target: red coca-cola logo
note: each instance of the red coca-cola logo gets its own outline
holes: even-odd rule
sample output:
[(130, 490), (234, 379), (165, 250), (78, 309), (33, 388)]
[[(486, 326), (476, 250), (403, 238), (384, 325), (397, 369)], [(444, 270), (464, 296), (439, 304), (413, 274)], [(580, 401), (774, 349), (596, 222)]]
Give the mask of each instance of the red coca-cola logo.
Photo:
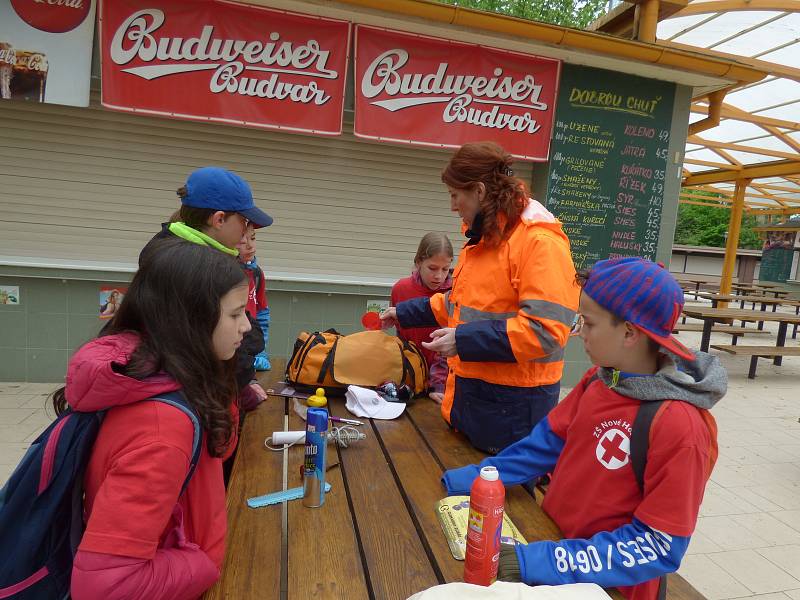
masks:
[(90, 11), (92, 0), (11, 0), (11, 4), (16, 12), (26, 23), (39, 30), (52, 33), (63, 33), (71, 30), (83, 23)]

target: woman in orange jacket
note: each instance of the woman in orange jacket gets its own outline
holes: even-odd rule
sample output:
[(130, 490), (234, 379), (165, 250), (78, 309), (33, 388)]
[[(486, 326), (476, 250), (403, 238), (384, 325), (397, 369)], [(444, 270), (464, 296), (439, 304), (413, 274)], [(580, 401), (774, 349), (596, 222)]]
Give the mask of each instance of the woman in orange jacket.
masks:
[(448, 356), (448, 376), (441, 414), (454, 428), (464, 433), (476, 447), (494, 454), (527, 434), (558, 401), (564, 349), (578, 304), (579, 293), (568, 240), (559, 221), (538, 202), (530, 198), (525, 182), (513, 176), (512, 157), (496, 144), (487, 142), (466, 144), (455, 153), (441, 175), (450, 192), (451, 210), (460, 214), (466, 239), (453, 274), (453, 286), (449, 292), (402, 302), (381, 315), (385, 325), (406, 327), (440, 326), (422, 346)]

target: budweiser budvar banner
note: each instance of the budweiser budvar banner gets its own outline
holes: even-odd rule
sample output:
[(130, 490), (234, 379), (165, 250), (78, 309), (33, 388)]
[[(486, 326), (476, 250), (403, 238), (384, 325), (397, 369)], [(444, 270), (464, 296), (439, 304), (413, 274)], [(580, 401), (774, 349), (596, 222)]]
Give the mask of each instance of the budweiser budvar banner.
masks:
[(365, 138), (438, 147), (457, 147), (467, 142), (491, 140), (504, 146), (507, 151), (520, 158), (536, 161), (547, 160), (554, 114), (554, 107), (560, 69), (560, 61), (498, 49), (358, 25), (356, 29), (355, 86), (356, 90), (355, 135)]
[(88, 106), (89, 98), (95, 7), (95, 0), (0, 0), (0, 100), (19, 100), (79, 106)]
[(351, 26), (346, 22), (218, 0), (158, 0), (150, 3), (139, 0), (102, 0), (100, 9), (102, 60), (102, 103), (108, 108), (189, 119), (335, 136), (341, 133), (345, 78)]

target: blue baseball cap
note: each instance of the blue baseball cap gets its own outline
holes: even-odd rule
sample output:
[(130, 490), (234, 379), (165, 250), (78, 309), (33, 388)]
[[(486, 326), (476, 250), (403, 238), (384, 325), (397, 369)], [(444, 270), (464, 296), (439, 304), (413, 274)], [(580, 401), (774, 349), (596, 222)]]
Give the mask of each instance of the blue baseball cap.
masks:
[(689, 360), (694, 360), (694, 354), (676, 339), (672, 334), (674, 326), (680, 316), (684, 303), (683, 290), (668, 270), (661, 265), (636, 256), (598, 261), (591, 270), (582, 291), (598, 304), (619, 318), (629, 322), (668, 351)]
[(273, 218), (255, 206), (250, 186), (245, 180), (235, 173), (218, 167), (203, 167), (196, 170), (189, 175), (185, 185), (187, 193), (181, 200), (183, 205), (198, 208), (203, 208), (237, 213), (243, 216), (257, 228), (270, 226), (273, 222)]

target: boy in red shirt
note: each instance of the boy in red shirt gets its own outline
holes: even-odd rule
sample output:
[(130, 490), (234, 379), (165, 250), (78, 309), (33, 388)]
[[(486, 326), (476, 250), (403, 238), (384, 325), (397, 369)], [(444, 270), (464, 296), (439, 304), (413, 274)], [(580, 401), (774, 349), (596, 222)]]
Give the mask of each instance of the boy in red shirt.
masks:
[[(670, 335), (683, 306), (683, 292), (667, 269), (638, 257), (599, 261), (582, 280), (583, 288), (573, 333), (582, 337), (587, 354), (594, 364), (570, 394), (524, 438), (483, 463), (445, 472), (443, 480), (449, 494), (466, 494), (482, 466), (497, 466), (505, 486), (524, 483), (552, 471), (552, 479), (542, 506), (563, 532), (564, 540), (535, 542), (527, 545), (502, 546), (498, 578), (536, 584), (595, 583), (604, 587), (618, 587), (627, 599), (652, 600), (663, 597), (661, 577), (678, 569), (693, 531), (706, 484), (717, 456), (716, 425), (708, 410), (727, 392), (727, 375), (715, 356), (691, 352)], [(637, 480), (631, 460), (632, 425), (642, 404), (664, 400), (652, 421), (642, 487)]]

